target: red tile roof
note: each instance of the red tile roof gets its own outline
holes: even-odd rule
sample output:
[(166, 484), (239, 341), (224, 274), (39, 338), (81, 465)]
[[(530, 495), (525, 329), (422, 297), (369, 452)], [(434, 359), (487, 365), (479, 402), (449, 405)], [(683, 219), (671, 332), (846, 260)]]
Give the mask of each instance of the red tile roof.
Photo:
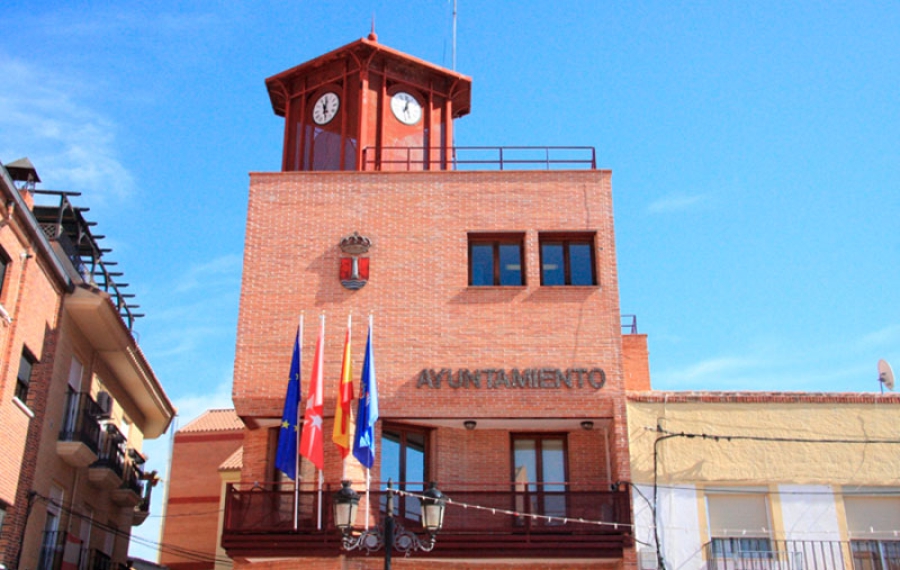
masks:
[(237, 415), (234, 409), (212, 409), (205, 412), (200, 416), (179, 429), (177, 433), (217, 432), (234, 431), (241, 431), (245, 427), (241, 420)]

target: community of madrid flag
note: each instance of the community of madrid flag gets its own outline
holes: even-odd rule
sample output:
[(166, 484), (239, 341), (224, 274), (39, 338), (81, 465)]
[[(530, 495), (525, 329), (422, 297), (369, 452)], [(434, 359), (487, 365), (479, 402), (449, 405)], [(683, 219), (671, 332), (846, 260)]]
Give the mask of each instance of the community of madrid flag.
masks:
[(348, 325), (345, 340), (341, 373), (339, 384), (333, 436), (333, 441), (340, 450), (342, 458), (346, 458), (350, 450), (350, 438), (351, 402), (353, 398), (352, 370), (351, 359), (351, 317), (348, 317)]
[(296, 480), (296, 472), (298, 433), (298, 409), (301, 398), (300, 376), (301, 360), (301, 330), (299, 326), (294, 345), (290, 369), (290, 373), (284, 405), (281, 426), (279, 431), (278, 444), (275, 462), (276, 467), (292, 480)]
[(357, 426), (354, 439), (353, 454), (365, 468), (371, 469), (374, 463), (376, 449), (375, 440), (375, 425), (378, 419), (378, 401), (375, 368), (372, 341), (372, 321), (370, 317), (364, 362), (361, 380), (360, 393), (358, 405)]
[(323, 408), (323, 363), (325, 319), (323, 314), (321, 318), (320, 329), (316, 345), (316, 351), (313, 363), (308, 397), (304, 417), (304, 421), (300, 446), (300, 454), (308, 459), (321, 471), (324, 467)]

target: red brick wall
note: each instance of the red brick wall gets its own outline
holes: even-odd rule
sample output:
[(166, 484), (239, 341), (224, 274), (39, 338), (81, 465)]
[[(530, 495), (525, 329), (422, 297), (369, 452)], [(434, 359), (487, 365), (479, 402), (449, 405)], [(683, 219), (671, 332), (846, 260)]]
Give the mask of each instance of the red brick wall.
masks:
[(647, 339), (647, 334), (629, 334), (622, 336), (622, 348), (623, 370), (626, 391), (642, 391), (651, 390), (651, 385)]
[(180, 433), (175, 436), (168, 496), (162, 542), (167, 548), (160, 553), (160, 563), (176, 570), (195, 570), (214, 567), (214, 563), (197, 563), (195, 557), (179, 556), (167, 547), (176, 547), (213, 558), (216, 552), (221, 485), (218, 467), (243, 444), (243, 431), (212, 433)]
[[(52, 374), (62, 291), (60, 282), (44, 258), (33, 250), (30, 235), (23, 229), (19, 219), (20, 213), (15, 213), (0, 229), (0, 245), (10, 259), (0, 295), (0, 301), (12, 320), (0, 322), (0, 426), (0, 499), (10, 505), (0, 536), (0, 559), (10, 565), (16, 560), (24, 527), (27, 497), (37, 466), (37, 453)], [(13, 401), (20, 358), (24, 346), (39, 360), (33, 369), (26, 404), (35, 417), (31, 418)]]
[[(436, 451), (434, 479), (444, 483), (501, 484), (510, 480), (510, 431), (529, 431), (529, 424), (467, 432), (461, 429), (462, 420), (571, 419), (568, 441), (570, 478), (573, 485), (591, 487), (628, 477), (622, 348), (609, 171), (425, 172), (383, 173), (333, 172), (252, 174), (251, 182), (234, 380), (234, 400), (237, 412), (252, 427), (256, 419), (280, 417), (298, 314), (305, 312), (303, 388), (306, 392), (320, 313), (327, 315), (325, 359), (325, 415), (332, 417), (347, 314), (353, 312), (354, 378), (358, 390), (368, 315), (373, 314), (381, 418), (400, 422), (414, 418), (439, 426), (431, 438)], [(426, 369), (603, 368), (607, 375), (605, 388), (511, 389), (465, 389), (416, 387), (421, 369)], [(526, 287), (468, 288), (467, 232), (524, 232)], [(538, 238), (540, 232), (595, 232), (598, 287), (540, 287)], [(338, 281), (339, 239), (355, 231), (372, 239), (369, 283), (359, 291), (344, 290)], [(267, 480), (267, 429), (249, 431), (245, 444), (243, 481)], [(337, 451), (327, 442), (325, 482), (335, 483), (340, 477)], [(597, 429), (588, 433), (577, 428), (579, 418), (597, 419)], [(331, 421), (327, 419), (324, 432), (330, 437)]]

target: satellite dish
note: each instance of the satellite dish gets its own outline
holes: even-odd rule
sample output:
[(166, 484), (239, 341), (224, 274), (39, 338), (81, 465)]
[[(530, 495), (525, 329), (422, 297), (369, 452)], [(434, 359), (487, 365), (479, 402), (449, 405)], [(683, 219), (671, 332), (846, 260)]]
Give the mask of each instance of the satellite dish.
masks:
[(889, 390), (893, 391), (894, 387), (894, 378), (892, 370), (889, 364), (885, 360), (881, 359), (878, 363), (879, 380), (882, 385), (882, 393), (885, 386)]

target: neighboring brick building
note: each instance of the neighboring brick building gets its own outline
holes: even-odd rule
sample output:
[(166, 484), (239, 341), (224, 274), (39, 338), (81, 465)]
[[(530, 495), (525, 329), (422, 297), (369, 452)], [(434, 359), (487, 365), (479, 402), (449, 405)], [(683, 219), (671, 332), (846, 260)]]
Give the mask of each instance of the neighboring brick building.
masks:
[(227, 557), (218, 554), (220, 507), (223, 495), (223, 484), (219, 474), (222, 465), (240, 454), (244, 433), (244, 425), (232, 409), (208, 411), (176, 432), (173, 445), (171, 472), (168, 483), (166, 514), (163, 524), (160, 563), (173, 570), (196, 570), (211, 569), (216, 566), (216, 559), (226, 561)]
[[(382, 497), (388, 477), (403, 491), (422, 492), (424, 481), (434, 481), (452, 500), (433, 551), (393, 560), (402, 567), (470, 568), (509, 564), (517, 568), (632, 568), (636, 562), (627, 488), (615, 483), (629, 480), (625, 388), (649, 388), (646, 337), (623, 334), (619, 305), (610, 171), (596, 169), (592, 149), (467, 149), (451, 147), (453, 120), (469, 112), (471, 79), (387, 48), (369, 36), (267, 80), (275, 112), (286, 117), (283, 173), (251, 173), (233, 394), (236, 411), (246, 424), (240, 485), (227, 492), (223, 544), (238, 568), (362, 568), (381, 566), (380, 556), (343, 550), (331, 513), (332, 494), (340, 488), (342, 461), (330, 439), (347, 316), (353, 314), (354, 380), (358, 388), (368, 316), (372, 315), (380, 410), (378, 455), (372, 473), (374, 497)], [(319, 509), (314, 470), (304, 458), (297, 530), (293, 528), (292, 484), (275, 472), (274, 459), (294, 336), (300, 313), (305, 313), (303, 388), (306, 392), (319, 315), (325, 315), (325, 492)], [(411, 530), (419, 529), (416, 499), (401, 499), (399, 519)], [(345, 466), (355, 489), (364, 493), (365, 473), (352, 457)], [(370, 525), (380, 523), (379, 500), (373, 498)], [(371, 242), (367, 254), (348, 247)]]
[[(155, 482), (155, 473), (145, 473), (145, 458), (140, 452), (143, 440), (163, 434), (175, 412), (131, 333), (135, 307), (112, 271), (80, 210), (68, 201), (72, 194), (36, 190), (37, 173), (26, 158), (0, 168), (0, 188), (5, 206), (0, 223), (0, 257), (4, 271), (0, 279), (0, 340), (3, 357), (0, 373), (0, 444), (4, 463), (0, 472), (0, 506), (6, 515), (0, 523), (0, 561), (8, 568), (110, 567), (126, 563), (131, 526), (142, 523), (148, 515), (148, 490)], [(35, 195), (49, 200), (51, 205), (35, 204)]]

